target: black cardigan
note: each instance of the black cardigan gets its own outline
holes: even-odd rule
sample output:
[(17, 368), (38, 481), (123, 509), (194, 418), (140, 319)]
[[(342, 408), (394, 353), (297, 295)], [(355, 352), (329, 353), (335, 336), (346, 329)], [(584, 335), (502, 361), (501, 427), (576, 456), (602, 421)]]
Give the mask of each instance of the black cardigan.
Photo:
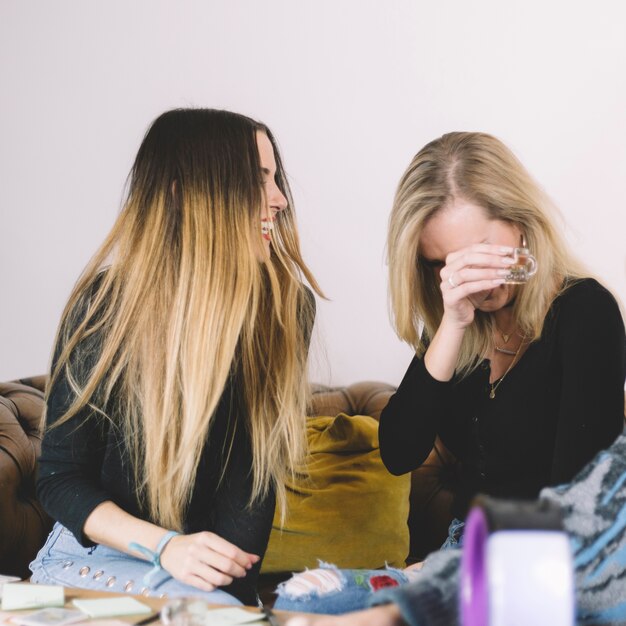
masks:
[(415, 357), (397, 391), (381, 414), (379, 431), (381, 455), (386, 466), (394, 474), (406, 473), (420, 466), (431, 450), (437, 434), (460, 463), (454, 488), (456, 493), (455, 516), (464, 517), (469, 500), (478, 492), (498, 497), (529, 499), (536, 498), (541, 488), (570, 480), (601, 449), (608, 447), (622, 431), (624, 416), (624, 383), (626, 372), (625, 330), (618, 305), (610, 293), (593, 279), (584, 279), (572, 285), (554, 301), (547, 317), (541, 339), (533, 342), (498, 387), (494, 400), (489, 398), (490, 361), (486, 358), (467, 378), (441, 382), (429, 375), (422, 359)]

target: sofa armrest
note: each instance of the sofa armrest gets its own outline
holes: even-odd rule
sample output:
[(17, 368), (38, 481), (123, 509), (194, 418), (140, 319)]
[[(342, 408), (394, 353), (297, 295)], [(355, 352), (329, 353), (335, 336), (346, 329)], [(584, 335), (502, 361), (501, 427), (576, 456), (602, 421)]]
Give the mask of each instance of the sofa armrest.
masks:
[(36, 460), (40, 453), (41, 442), (40, 421), (44, 406), (43, 393), (46, 377), (38, 377), (37, 383), (40, 388), (16, 382), (0, 383), (0, 573), (25, 577), (29, 576), (28, 564), (34, 557), (43, 544), (52, 524), (35, 497)]

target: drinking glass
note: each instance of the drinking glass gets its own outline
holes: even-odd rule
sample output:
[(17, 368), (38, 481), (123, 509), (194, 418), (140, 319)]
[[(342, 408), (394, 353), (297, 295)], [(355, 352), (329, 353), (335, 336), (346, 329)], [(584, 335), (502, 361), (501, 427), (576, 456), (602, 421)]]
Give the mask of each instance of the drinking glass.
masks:
[(509, 274), (505, 278), (505, 283), (512, 284), (523, 284), (527, 282), (529, 278), (535, 274), (537, 270), (537, 262), (535, 258), (527, 247), (518, 247), (513, 250), (514, 263), (509, 266)]

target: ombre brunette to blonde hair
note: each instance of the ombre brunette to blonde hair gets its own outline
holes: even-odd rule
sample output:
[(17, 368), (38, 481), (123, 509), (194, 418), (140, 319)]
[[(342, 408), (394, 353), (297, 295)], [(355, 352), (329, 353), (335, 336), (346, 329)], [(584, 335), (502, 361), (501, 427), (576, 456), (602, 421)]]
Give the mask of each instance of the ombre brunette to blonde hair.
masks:
[[(509, 149), (497, 138), (484, 133), (452, 132), (429, 143), (415, 156), (401, 179), (396, 194), (390, 219), (387, 246), (390, 283), (390, 299), (393, 322), (397, 334), (421, 355), (426, 351), (425, 339), (433, 337), (443, 317), (443, 304), (437, 270), (423, 261), (420, 251), (420, 238), (425, 225), (437, 212), (452, 205), (456, 199), (464, 199), (482, 208), (489, 219), (507, 222), (519, 228), (538, 263), (537, 275), (519, 290), (514, 303), (514, 317), (522, 332), (531, 340), (540, 337), (547, 312), (554, 298), (574, 279), (584, 276), (585, 272), (579, 262), (572, 256), (554, 223), (555, 209), (549, 199)], [(478, 361), (492, 346), (492, 320), (489, 314), (476, 310), (474, 321), (466, 331), (457, 362), (457, 372), (465, 376), (477, 365)]]
[[(212, 418), (230, 378), (237, 377), (252, 450), (253, 487), (250, 505), (274, 487), (279, 504), (284, 504), (284, 479), (302, 460), (305, 450), (305, 420), (308, 383), (306, 368), (309, 335), (313, 324), (314, 301), (302, 282), (303, 276), (319, 295), (320, 289), (301, 256), (289, 188), (274, 139), (267, 127), (242, 115), (210, 109), (184, 109), (165, 112), (152, 123), (140, 147), (130, 175), (127, 199), (113, 228), (75, 286), (61, 319), (50, 389), (61, 372), (66, 374), (75, 394), (58, 424), (73, 418), (86, 406), (123, 432), (141, 497), (154, 523), (181, 531), (203, 447), (211, 433)], [(277, 217), (269, 257), (260, 262), (257, 251), (263, 248), (260, 220), (264, 202), (256, 132), (265, 133), (273, 145), (277, 167), (276, 182), (289, 204)], [(80, 355), (90, 352), (96, 355), (95, 364), (85, 372)]]

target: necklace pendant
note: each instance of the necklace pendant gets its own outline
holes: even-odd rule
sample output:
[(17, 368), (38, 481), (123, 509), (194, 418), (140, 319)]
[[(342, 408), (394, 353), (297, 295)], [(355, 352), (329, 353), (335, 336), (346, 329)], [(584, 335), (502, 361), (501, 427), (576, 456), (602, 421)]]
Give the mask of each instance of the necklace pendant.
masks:
[(491, 399), (494, 399), (495, 397), (495, 390), (493, 389), (492, 388), (489, 394), (489, 398)]
[(504, 344), (508, 343), (509, 340), (511, 336), (511, 334), (509, 334), (501, 333), (503, 338)]
[(494, 344), (495, 348), (496, 351), (507, 355), (514, 356), (517, 354), (517, 351), (509, 350), (501, 347), (496, 344)]

